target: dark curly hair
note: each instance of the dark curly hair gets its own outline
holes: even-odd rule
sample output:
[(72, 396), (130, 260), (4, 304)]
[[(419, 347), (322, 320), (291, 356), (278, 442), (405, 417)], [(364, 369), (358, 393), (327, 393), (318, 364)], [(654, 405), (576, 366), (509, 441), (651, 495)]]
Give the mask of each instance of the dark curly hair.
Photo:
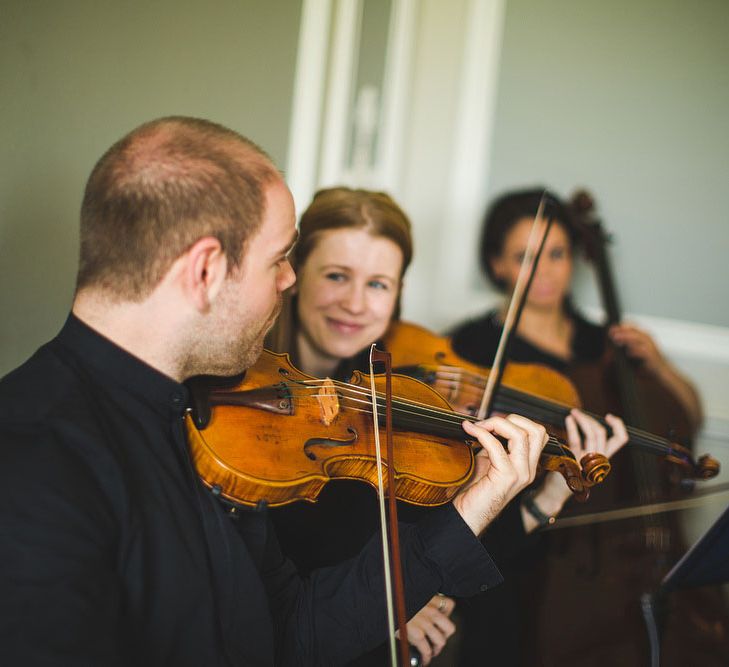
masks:
[(578, 233), (570, 209), (559, 197), (544, 188), (531, 188), (520, 190), (510, 191), (501, 195), (491, 203), (484, 217), (479, 248), (479, 263), (482, 270), (492, 283), (502, 291), (505, 287), (504, 282), (494, 275), (491, 262), (502, 253), (506, 237), (518, 221), (524, 218), (532, 218), (536, 215), (541, 199), (545, 196), (544, 215), (563, 227), (567, 234), (572, 248), (578, 243)]

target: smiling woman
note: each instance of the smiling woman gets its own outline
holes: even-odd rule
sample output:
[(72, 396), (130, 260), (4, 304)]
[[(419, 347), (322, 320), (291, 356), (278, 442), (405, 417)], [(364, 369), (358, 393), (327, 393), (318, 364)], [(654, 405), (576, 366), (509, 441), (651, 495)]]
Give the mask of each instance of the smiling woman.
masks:
[[(392, 198), (383, 193), (345, 188), (332, 188), (318, 192), (301, 218), (299, 240), (292, 253), (291, 261), (297, 273), (297, 283), (285, 296), (282, 315), (269, 338), (269, 346), (280, 352), (287, 352), (298, 367), (312, 376), (348, 380), (353, 370), (367, 370), (369, 345), (383, 338), (392, 321), (398, 317), (402, 279), (412, 256), (411, 226), (408, 218)], [(315, 504), (298, 503), (271, 511), (282, 547), (303, 573), (352, 557), (378, 528), (377, 498), (374, 490), (365, 485), (346, 481), (329, 482)], [(421, 654), (426, 665), (442, 648), (456, 629), (449, 617), (455, 603), (449, 598), (437, 596), (408, 623), (408, 638)], [(381, 647), (356, 662), (359, 666), (385, 664), (385, 650)], [(407, 521), (414, 520), (425, 510), (401, 504), (398, 516)]]
[(297, 335), (299, 362), (309, 373), (319, 377), (332, 374), (341, 360), (351, 357), (382, 336), (392, 317), (399, 292), (403, 260), (403, 253), (395, 243), (387, 238), (375, 236), (365, 229), (342, 228), (325, 232), (300, 271), (297, 304), (297, 313), (300, 325)]
[(305, 372), (320, 377), (329, 376), (346, 379), (354, 366), (350, 360), (383, 336), (391, 321), (399, 316), (402, 279), (412, 257), (412, 242), (410, 221), (394, 200), (385, 193), (339, 187), (319, 191), (301, 217), (299, 239), (292, 252), (291, 262), (297, 274), (297, 283), (285, 296), (282, 314), (268, 341), (273, 350), (290, 354), (295, 364)]

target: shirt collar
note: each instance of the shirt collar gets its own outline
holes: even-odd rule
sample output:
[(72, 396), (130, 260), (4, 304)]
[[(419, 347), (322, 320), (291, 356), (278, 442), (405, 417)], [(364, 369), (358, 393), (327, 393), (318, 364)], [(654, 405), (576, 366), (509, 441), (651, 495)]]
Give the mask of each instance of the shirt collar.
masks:
[(140, 360), (87, 325), (71, 313), (68, 317), (57, 338), (58, 342), (71, 353), (82, 366), (106, 383), (118, 386), (151, 404), (167, 415), (171, 409), (174, 413), (182, 414), (188, 403), (188, 393), (186, 387)]

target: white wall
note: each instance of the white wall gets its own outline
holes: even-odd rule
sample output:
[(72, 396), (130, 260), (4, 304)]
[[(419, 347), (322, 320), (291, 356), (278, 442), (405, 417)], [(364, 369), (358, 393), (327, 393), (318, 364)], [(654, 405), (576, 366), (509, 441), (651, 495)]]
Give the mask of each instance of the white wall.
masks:
[(216, 0), (205, 3), (183, 0), (115, 2), (110, 0), (46, 2), (33, 0), (3, 0), (0, 15), (0, 275), (0, 377), (58, 331), (70, 306), (77, 262), (78, 214), (85, 181), (94, 163), (113, 142), (141, 122), (167, 114), (197, 115), (215, 120), (253, 137), (283, 166), (285, 159), (301, 5), (300, 1)]

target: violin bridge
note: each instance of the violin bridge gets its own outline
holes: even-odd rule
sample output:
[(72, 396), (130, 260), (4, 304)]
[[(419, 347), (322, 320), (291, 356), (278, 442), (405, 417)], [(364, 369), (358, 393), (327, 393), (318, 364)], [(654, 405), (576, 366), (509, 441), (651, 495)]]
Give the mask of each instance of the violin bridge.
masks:
[(316, 397), (319, 403), (321, 412), (321, 420), (327, 427), (335, 420), (339, 413), (340, 407), (334, 383), (330, 378), (326, 378), (322, 383), (316, 395)]

